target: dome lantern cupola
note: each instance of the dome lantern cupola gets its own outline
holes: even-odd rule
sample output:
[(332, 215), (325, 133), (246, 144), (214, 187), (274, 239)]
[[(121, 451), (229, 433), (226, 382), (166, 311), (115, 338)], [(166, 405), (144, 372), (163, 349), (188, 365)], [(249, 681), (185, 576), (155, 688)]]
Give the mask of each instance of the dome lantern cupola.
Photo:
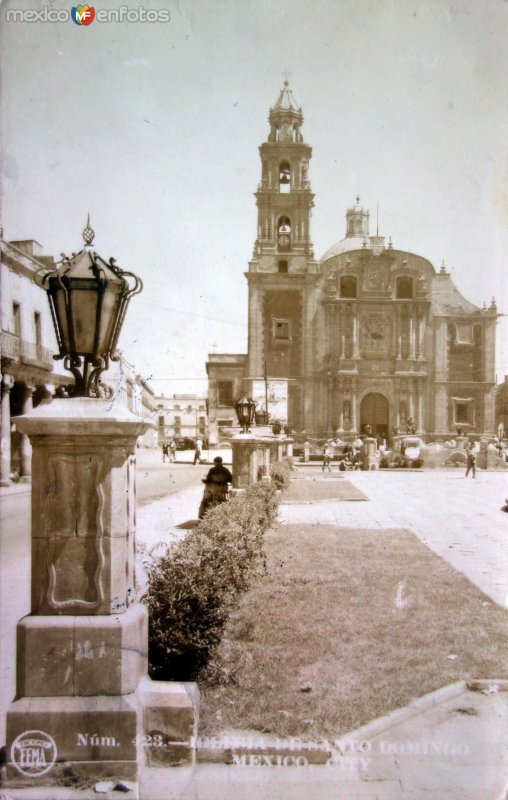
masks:
[(303, 123), (303, 116), (302, 109), (297, 103), (289, 86), (288, 81), (284, 81), (284, 85), (274, 105), (270, 110), (269, 116), (270, 130), (268, 141), (273, 142), (304, 142), (300, 129)]
[(360, 237), (369, 236), (369, 221), (370, 213), (362, 208), (360, 204), (360, 197), (357, 195), (355, 206), (347, 210), (346, 215), (346, 238), (356, 236)]

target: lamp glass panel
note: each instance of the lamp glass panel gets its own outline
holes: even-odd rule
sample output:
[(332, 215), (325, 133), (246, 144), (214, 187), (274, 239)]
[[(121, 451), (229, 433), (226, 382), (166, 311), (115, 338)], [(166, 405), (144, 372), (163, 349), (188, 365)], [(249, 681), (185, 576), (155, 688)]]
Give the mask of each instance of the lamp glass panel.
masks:
[(68, 354), (70, 351), (70, 342), (67, 322), (66, 303), (66, 294), (63, 289), (64, 288), (58, 287), (52, 296), (54, 305), (55, 314), (57, 319), (58, 331), (62, 344), (62, 350)]
[(102, 299), (102, 309), (100, 325), (99, 346), (99, 352), (102, 354), (109, 352), (111, 345), (111, 340), (114, 332), (116, 321), (118, 307), (122, 293), (122, 284), (116, 281), (112, 281), (107, 284)]
[(95, 288), (91, 289), (80, 289), (72, 290), (72, 314), (74, 322), (74, 328), (76, 347), (76, 353), (84, 355), (94, 353), (97, 303), (97, 292)]

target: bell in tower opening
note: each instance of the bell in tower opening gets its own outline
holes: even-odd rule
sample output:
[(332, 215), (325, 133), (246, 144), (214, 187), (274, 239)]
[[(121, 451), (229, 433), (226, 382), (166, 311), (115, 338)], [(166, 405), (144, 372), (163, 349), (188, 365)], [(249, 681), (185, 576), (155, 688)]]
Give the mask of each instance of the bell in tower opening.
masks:
[(290, 221), (288, 217), (283, 216), (279, 219), (278, 232), (278, 250), (281, 252), (289, 252), (291, 247), (291, 226)]
[(279, 190), (282, 192), (290, 192), (291, 175), (291, 171), (289, 163), (285, 161), (280, 164), (279, 171)]

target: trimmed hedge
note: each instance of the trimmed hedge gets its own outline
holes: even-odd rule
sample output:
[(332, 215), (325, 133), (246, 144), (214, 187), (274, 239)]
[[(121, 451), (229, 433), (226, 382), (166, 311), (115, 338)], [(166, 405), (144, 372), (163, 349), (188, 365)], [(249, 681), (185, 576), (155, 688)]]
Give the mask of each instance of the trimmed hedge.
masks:
[(275, 483), (261, 482), (252, 485), (244, 492), (212, 508), (186, 538), (148, 565), (148, 590), (143, 599), (149, 610), (149, 670), (152, 678), (160, 680), (193, 680), (207, 663), (213, 648), (220, 640), (224, 626), (240, 595), (261, 568), (263, 553), (263, 534), (276, 518), (278, 506)]
[(286, 457), (279, 461), (274, 463), (270, 469), (270, 473), (272, 480), (275, 484), (277, 489), (284, 491), (289, 488), (290, 476), (291, 471), (293, 468), (293, 461), (291, 457)]

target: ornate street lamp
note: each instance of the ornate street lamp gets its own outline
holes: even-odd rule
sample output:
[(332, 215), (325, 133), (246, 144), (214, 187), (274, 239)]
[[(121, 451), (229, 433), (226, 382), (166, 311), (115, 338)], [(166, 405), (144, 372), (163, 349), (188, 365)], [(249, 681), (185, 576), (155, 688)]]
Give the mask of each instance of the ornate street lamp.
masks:
[(279, 420), (275, 420), (272, 425), (272, 431), (275, 436), (277, 436), (281, 433), (282, 429), (282, 425), (280, 421)]
[(255, 412), (256, 403), (244, 393), (243, 395), (234, 405), (239, 425), (242, 427), (243, 433), (250, 433), (249, 427), (253, 424)]
[(83, 231), (84, 249), (69, 258), (65, 256), (55, 269), (46, 273), (42, 279), (42, 285), (47, 291), (60, 354), (54, 356), (55, 360), (64, 359), (64, 366), (75, 376), (75, 386), (68, 391), (72, 396), (99, 397), (98, 381), (102, 372), (109, 367), (109, 360), (117, 361), (116, 347), (128, 304), (132, 296), (142, 291), (142, 281), (136, 276), (117, 267), (112, 257), (107, 264), (91, 247), (95, 235), (88, 216), (87, 224)]

